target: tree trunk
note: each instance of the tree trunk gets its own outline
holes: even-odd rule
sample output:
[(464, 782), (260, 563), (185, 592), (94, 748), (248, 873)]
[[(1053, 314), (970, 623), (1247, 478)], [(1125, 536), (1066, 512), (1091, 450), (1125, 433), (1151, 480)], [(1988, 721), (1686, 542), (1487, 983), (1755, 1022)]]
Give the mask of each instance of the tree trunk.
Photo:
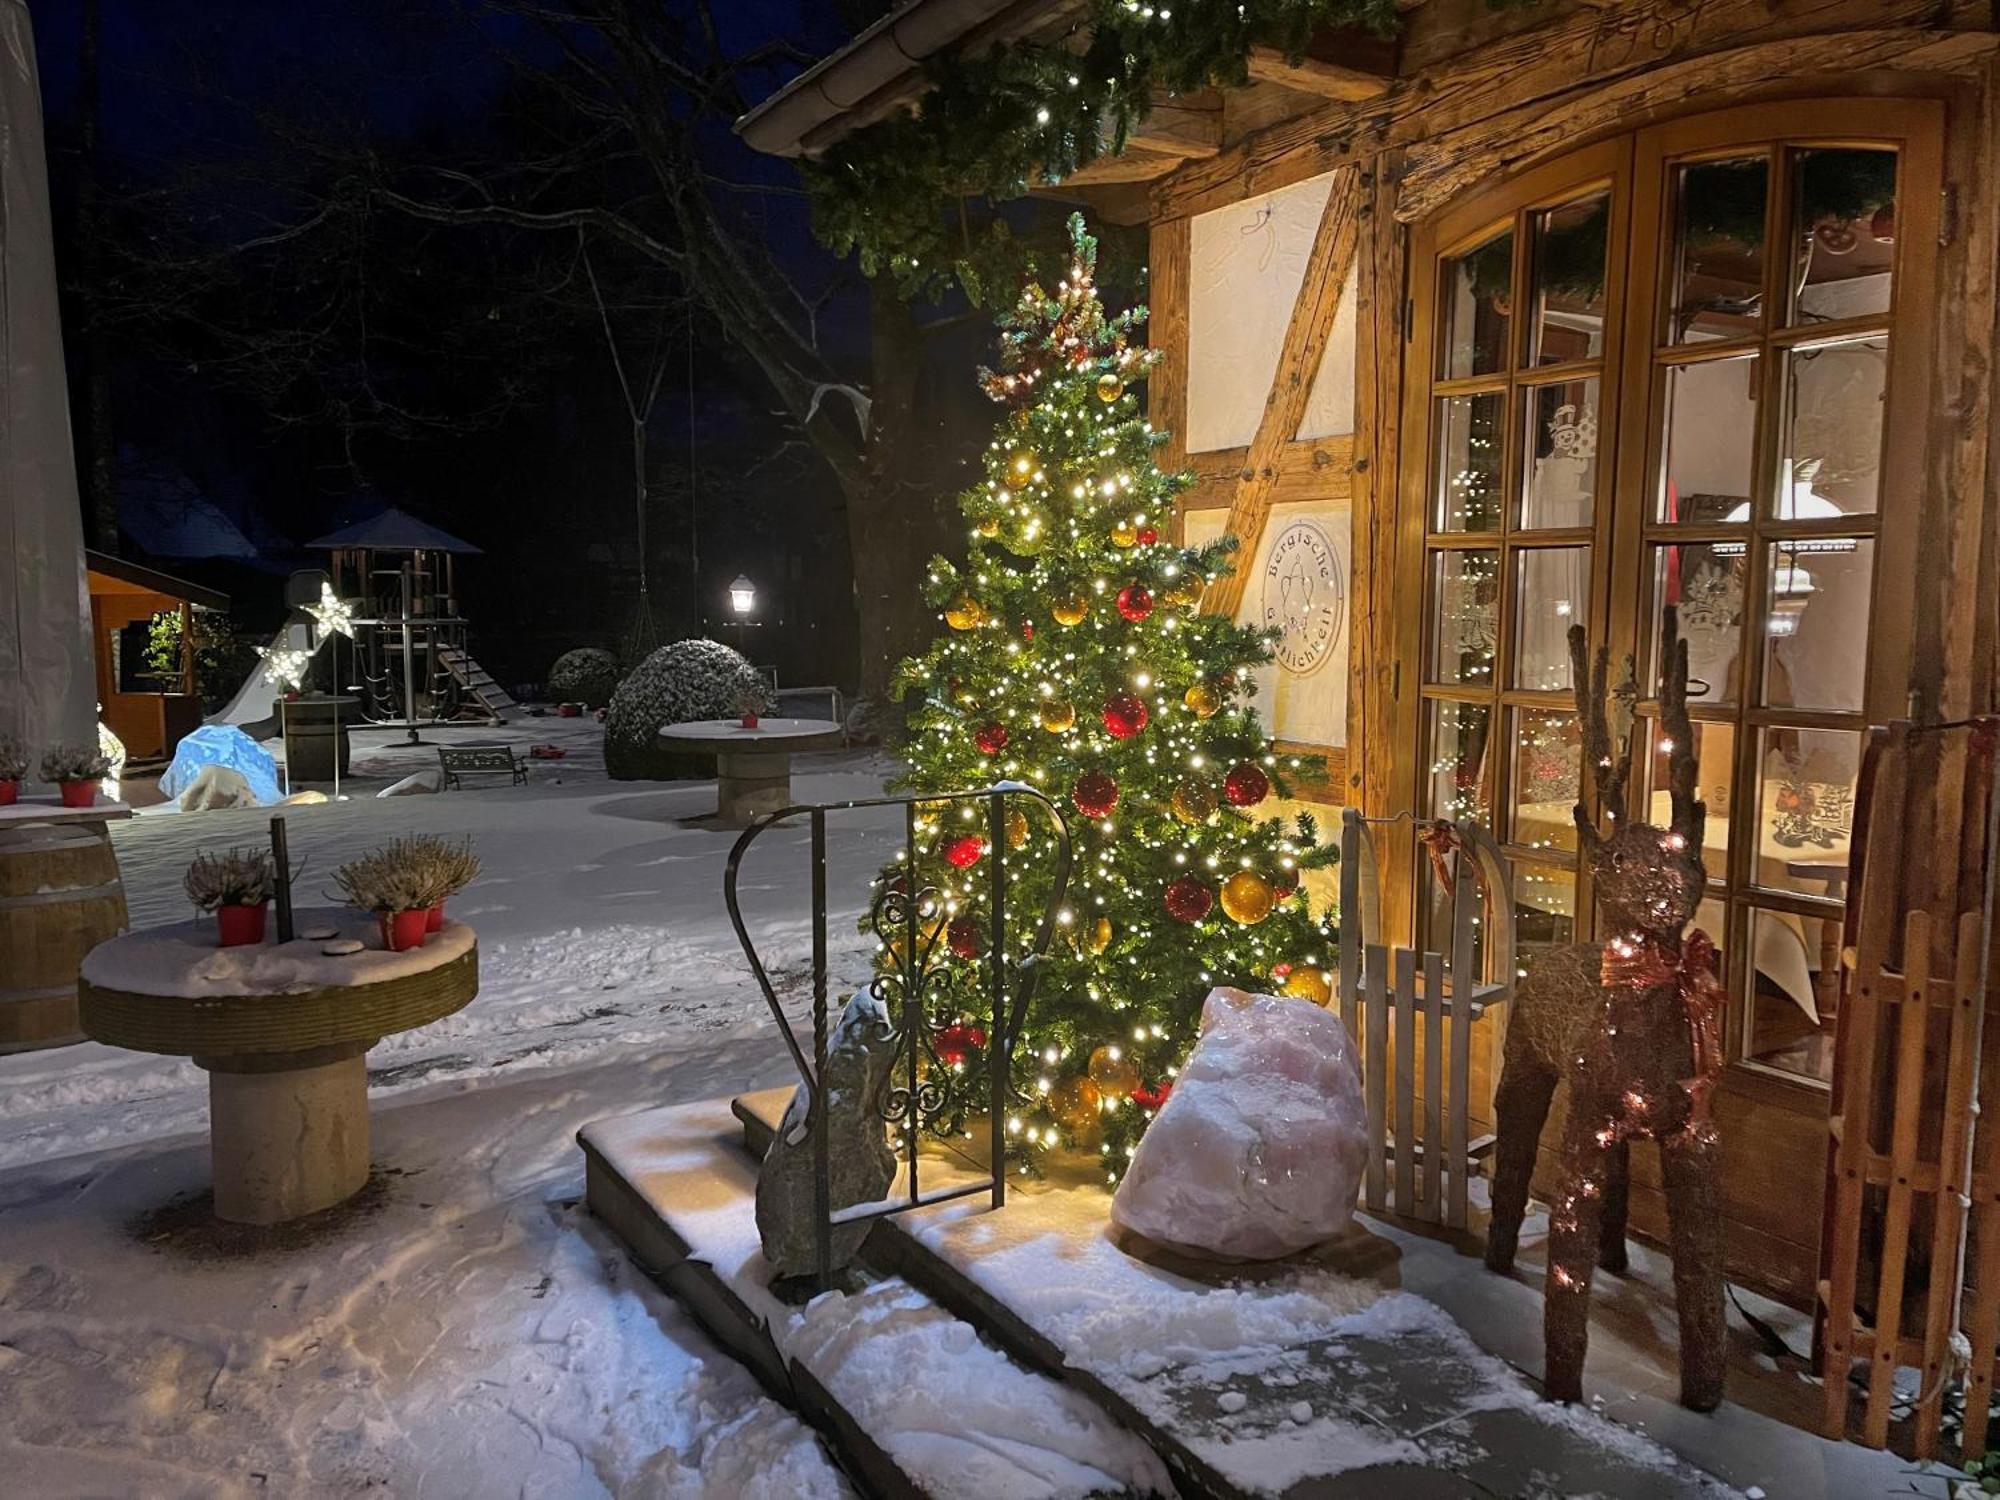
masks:
[(86, 0), (80, 39), (78, 97), (81, 156), (77, 196), (78, 244), (83, 263), (76, 278), (77, 304), (83, 326), (81, 343), (84, 410), (80, 427), (83, 444), (81, 475), (86, 530), (95, 549), (115, 555), (119, 552), (115, 433), (113, 425), (109, 356), (102, 330), (102, 312), (97, 291), (102, 283), (100, 116), (101, 90), (101, 0)]

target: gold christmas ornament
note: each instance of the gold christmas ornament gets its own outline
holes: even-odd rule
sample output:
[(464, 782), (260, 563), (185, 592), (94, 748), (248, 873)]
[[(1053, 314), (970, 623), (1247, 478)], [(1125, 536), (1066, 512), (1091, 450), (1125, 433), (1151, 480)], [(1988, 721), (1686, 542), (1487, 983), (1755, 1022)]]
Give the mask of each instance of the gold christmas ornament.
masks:
[(990, 539), (998, 536), (1001, 528), (999, 519), (994, 516), (987, 516), (978, 521), (975, 529), (981, 537)]
[(1218, 805), (1216, 793), (1210, 785), (1196, 778), (1188, 778), (1177, 785), (1171, 797), (1171, 810), (1178, 820), (1190, 826), (1198, 826), (1207, 822), (1216, 812)]
[(1018, 449), (1007, 462), (1005, 470), (1006, 484), (1017, 491), (1031, 484), (1040, 466), (1036, 455), (1028, 449)]
[(1115, 1049), (1107, 1045), (1094, 1050), (1088, 1062), (1088, 1076), (1105, 1095), (1115, 1099), (1124, 1099), (1140, 1086), (1141, 1080), (1138, 1068), (1120, 1052), (1114, 1055)]
[(1180, 608), (1193, 608), (1199, 605), (1204, 587), (1203, 580), (1195, 573), (1185, 572), (1161, 592), (1161, 598), (1168, 606)]
[(1107, 371), (1098, 377), (1095, 389), (1100, 400), (1107, 404), (1114, 403), (1124, 392), (1124, 383), (1118, 374)]
[(1330, 983), (1324, 971), (1309, 965), (1300, 965), (1293, 967), (1283, 984), (1282, 993), (1287, 996), (1306, 999), (1323, 1006), (1330, 1002), (1332, 991)]
[(983, 606), (969, 595), (962, 595), (947, 606), (944, 613), (946, 622), (953, 630), (964, 631), (976, 628), (984, 622), (986, 614)]
[(1040, 722), (1045, 731), (1052, 733), (1065, 733), (1073, 727), (1076, 719), (1076, 711), (1073, 703), (1066, 699), (1052, 699), (1044, 702), (1040, 709)]
[(1111, 539), (1116, 547), (1123, 549), (1133, 548), (1138, 542), (1138, 528), (1127, 521), (1121, 521), (1115, 524), (1111, 532)]
[(1018, 849), (1026, 844), (1030, 836), (1030, 825), (1026, 814), (1018, 809), (1010, 809), (1006, 815), (1004, 823), (1005, 838), (1008, 847)]
[(1114, 935), (1113, 925), (1108, 918), (1099, 916), (1091, 925), (1087, 940), (1088, 949), (1092, 955), (1101, 954), (1109, 947)]
[(1058, 1123), (1071, 1134), (1082, 1134), (1097, 1126), (1103, 1094), (1098, 1084), (1089, 1077), (1072, 1077), (1057, 1081), (1048, 1096), (1048, 1108)]
[(1223, 696), (1214, 688), (1205, 682), (1198, 682), (1189, 688), (1184, 696), (1184, 705), (1200, 719), (1209, 719), (1223, 707)]
[(1050, 607), (1052, 616), (1058, 624), (1068, 627), (1076, 626), (1087, 618), (1089, 611), (1089, 601), (1084, 595), (1073, 595), (1065, 599), (1055, 600)]
[(1240, 870), (1224, 881), (1220, 891), (1220, 903), (1226, 915), (1239, 924), (1247, 926), (1258, 924), (1268, 916), (1275, 902), (1276, 894), (1270, 883), (1259, 874), (1250, 870)]

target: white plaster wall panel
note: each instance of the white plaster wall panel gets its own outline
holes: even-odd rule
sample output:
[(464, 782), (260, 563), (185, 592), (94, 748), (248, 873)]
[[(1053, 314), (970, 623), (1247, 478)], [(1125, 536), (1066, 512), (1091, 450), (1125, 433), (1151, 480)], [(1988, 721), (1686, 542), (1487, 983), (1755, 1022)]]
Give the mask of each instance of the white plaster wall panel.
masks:
[(1348, 435), (1355, 431), (1355, 371), (1357, 352), (1358, 293), (1356, 276), (1351, 270), (1341, 292), (1328, 341), (1296, 438), (1302, 440)]

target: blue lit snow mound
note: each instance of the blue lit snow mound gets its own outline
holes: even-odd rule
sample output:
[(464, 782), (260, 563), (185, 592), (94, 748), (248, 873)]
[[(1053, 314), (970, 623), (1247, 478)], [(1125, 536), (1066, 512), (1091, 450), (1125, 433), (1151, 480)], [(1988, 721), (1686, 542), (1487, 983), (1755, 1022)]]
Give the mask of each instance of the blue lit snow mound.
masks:
[(244, 777), (260, 806), (278, 802), (283, 795), (273, 757), (240, 729), (230, 725), (206, 725), (191, 732), (178, 745), (172, 763), (160, 779), (159, 790), (166, 799), (175, 800), (193, 783), (203, 766), (214, 764), (234, 770)]

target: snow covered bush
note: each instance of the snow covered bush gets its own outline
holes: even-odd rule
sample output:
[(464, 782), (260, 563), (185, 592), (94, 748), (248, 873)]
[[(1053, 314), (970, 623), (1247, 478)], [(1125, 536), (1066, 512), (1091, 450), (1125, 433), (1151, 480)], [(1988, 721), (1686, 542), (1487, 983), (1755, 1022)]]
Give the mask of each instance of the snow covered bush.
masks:
[(737, 716), (746, 700), (763, 706), (767, 697), (757, 670), (737, 651), (713, 641), (692, 638), (656, 649), (620, 684), (611, 698), (605, 726), (605, 756), (608, 773), (616, 779), (669, 779), (705, 773), (697, 760), (684, 753), (664, 749), (657, 731), (666, 724)]
[(619, 684), (620, 674), (618, 662), (611, 652), (598, 648), (584, 647), (571, 650), (558, 657), (549, 670), (546, 686), (548, 697), (555, 702), (579, 702), (593, 709), (608, 703)]

